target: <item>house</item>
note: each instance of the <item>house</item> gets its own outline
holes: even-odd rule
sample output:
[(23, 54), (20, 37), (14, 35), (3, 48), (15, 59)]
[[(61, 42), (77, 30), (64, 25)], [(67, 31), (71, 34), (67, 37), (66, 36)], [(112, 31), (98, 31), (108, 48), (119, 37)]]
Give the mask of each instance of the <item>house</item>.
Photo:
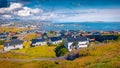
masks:
[(31, 46), (33, 47), (36, 46), (40, 46), (48, 44), (47, 43), (45, 39), (43, 38), (39, 39), (33, 39), (32, 42)]
[(104, 35), (102, 36), (96, 36), (95, 40), (99, 42), (104, 42), (110, 40), (116, 40), (118, 37), (114, 35)]
[(5, 40), (6, 39), (8, 35), (4, 33), (0, 33), (0, 38), (1, 40)]
[(9, 51), (15, 49), (22, 49), (23, 47), (22, 43), (24, 42), (22, 41), (17, 39), (13, 39), (15, 40), (11, 40), (10, 42), (5, 42), (4, 45), (4, 51)]
[(91, 42), (95, 42), (96, 35), (90, 35), (85, 37), (89, 38), (90, 43)]
[(83, 47), (87, 47), (89, 43), (89, 39), (87, 37), (79, 36), (68, 36), (70, 37), (66, 37), (64, 46), (70, 51), (72, 51), (72, 49), (78, 49)]
[(48, 42), (50, 43), (48, 44), (58, 44), (62, 42), (62, 38), (60, 37), (50, 37)]
[(101, 33), (99, 32), (93, 32), (92, 35), (101, 35)]
[(41, 38), (42, 37), (42, 33), (40, 32), (36, 32), (36, 36), (37, 38)]

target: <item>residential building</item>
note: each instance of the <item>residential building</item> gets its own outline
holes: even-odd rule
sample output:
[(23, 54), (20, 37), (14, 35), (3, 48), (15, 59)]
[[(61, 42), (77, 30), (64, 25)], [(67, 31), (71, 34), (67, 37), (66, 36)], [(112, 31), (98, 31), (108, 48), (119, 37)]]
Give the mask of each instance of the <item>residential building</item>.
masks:
[(0, 33), (0, 38), (1, 40), (5, 40), (6, 39), (8, 35), (4, 33)]
[(50, 43), (48, 44), (58, 44), (62, 42), (62, 37), (50, 37), (48, 42)]
[(36, 46), (40, 46), (48, 44), (47, 43), (45, 39), (43, 38), (39, 39), (33, 39), (32, 42), (31, 46), (33, 47)]
[(72, 51), (72, 49), (78, 49), (83, 47), (87, 47), (89, 43), (89, 39), (87, 37), (79, 36), (69, 36), (67, 37), (66, 37), (65, 41), (65, 45), (64, 46), (70, 51)]
[(22, 49), (23, 47), (22, 43), (24, 42), (22, 41), (17, 39), (13, 39), (15, 40), (11, 40), (10, 42), (5, 42), (4, 45), (4, 51), (9, 51), (15, 49)]

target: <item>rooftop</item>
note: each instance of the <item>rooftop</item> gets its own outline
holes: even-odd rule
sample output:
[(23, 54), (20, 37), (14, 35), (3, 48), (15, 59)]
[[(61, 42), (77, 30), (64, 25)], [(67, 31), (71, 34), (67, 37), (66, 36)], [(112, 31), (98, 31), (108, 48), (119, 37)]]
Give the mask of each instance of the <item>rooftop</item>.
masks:
[(48, 38), (52, 41), (56, 41), (61, 40), (63, 39), (60, 37), (52, 37)]
[(32, 43), (40, 42), (44, 42), (46, 40), (43, 38), (39, 39), (34, 39), (33, 38)]
[(10, 42), (6, 42), (5, 41), (4, 46), (12, 46), (16, 45), (21, 44), (24, 42), (22, 41), (17, 39), (13, 39), (15, 40), (11, 40)]
[(79, 36), (74, 37), (72, 36), (68, 36), (67, 38), (68, 42), (81, 41), (87, 41), (87, 37)]

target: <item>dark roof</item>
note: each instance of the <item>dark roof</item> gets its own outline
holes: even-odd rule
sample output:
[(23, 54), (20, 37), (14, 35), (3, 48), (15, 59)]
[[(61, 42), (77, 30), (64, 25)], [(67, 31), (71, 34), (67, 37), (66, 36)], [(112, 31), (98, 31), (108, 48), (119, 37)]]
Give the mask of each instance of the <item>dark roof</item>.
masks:
[(96, 32), (92, 33), (92, 35), (101, 35), (101, 33), (99, 32)]
[(79, 36), (74, 37), (70, 36), (67, 37), (68, 42), (81, 41), (87, 41), (87, 37)]
[(114, 35), (89, 35), (91, 36), (86, 36), (90, 39), (96, 38), (94, 39), (97, 41), (102, 42), (108, 40), (116, 40), (118, 37)]
[(114, 35), (107, 35), (105, 36), (100, 36), (96, 37), (96, 41), (102, 42), (108, 40), (116, 40), (118, 37)]
[(79, 36), (77, 36), (76, 39), (76, 41), (87, 41), (87, 37)]
[(5, 33), (0, 33), (0, 37), (3, 37), (7, 36)]
[(0, 33), (0, 35), (6, 35), (4, 33)]
[(22, 40), (14, 39), (14, 40), (9, 41), (11, 42), (6, 42), (5, 41), (4, 46), (12, 46), (20, 44), (24, 43), (23, 42)]
[(56, 41), (61, 40), (63, 39), (60, 37), (52, 37), (48, 38), (52, 41)]
[(69, 37), (71, 36), (67, 37), (67, 41), (69, 42), (73, 42), (76, 41), (74, 37)]
[(43, 38), (39, 39), (34, 39), (32, 40), (32, 44), (36, 43), (37, 42), (44, 42), (46, 40)]
[(91, 35), (87, 36), (90, 40), (91, 39), (98, 37), (95, 35)]

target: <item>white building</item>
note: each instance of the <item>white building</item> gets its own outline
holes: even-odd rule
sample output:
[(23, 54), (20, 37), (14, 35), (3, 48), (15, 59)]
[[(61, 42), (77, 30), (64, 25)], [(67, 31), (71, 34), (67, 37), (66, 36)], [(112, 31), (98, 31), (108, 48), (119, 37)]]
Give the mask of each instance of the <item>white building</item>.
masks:
[(78, 49), (83, 47), (87, 47), (89, 43), (89, 39), (86, 37), (80, 36), (72, 37), (70, 36), (66, 38), (65, 41), (65, 45), (64, 46), (70, 51), (72, 51), (72, 49)]
[(40, 46), (48, 44), (47, 43), (45, 39), (43, 38), (39, 39), (33, 39), (32, 42), (31, 46)]
[(15, 40), (11, 40), (10, 42), (5, 42), (4, 45), (4, 51), (9, 51), (15, 49), (22, 49), (23, 47), (22, 43), (24, 42), (22, 41), (17, 39), (13, 39)]
[(49, 39), (49, 43), (52, 44), (60, 44), (62, 42), (62, 38), (60, 37), (50, 37)]

